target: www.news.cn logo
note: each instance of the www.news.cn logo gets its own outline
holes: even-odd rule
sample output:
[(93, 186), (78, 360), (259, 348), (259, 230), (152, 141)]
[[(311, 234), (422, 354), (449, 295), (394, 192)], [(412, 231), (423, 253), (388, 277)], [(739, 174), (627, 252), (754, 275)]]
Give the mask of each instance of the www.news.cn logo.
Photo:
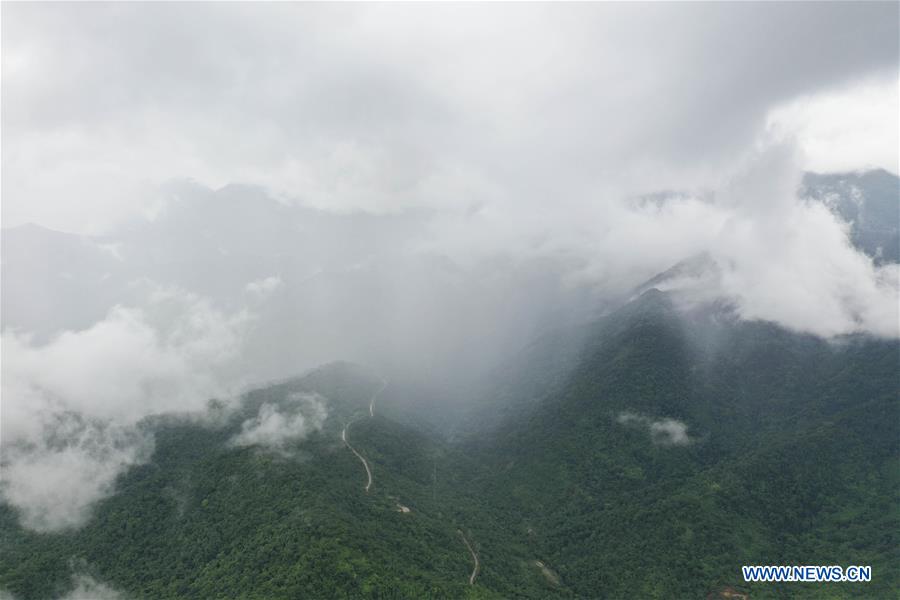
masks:
[(742, 566), (744, 582), (871, 582), (871, 566), (849, 566), (845, 568), (838, 566)]

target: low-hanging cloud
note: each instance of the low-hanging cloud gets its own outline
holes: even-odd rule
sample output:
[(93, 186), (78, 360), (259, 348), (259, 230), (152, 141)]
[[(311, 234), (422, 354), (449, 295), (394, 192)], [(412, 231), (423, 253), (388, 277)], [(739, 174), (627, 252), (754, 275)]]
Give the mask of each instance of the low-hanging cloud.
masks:
[(687, 433), (689, 427), (684, 423), (672, 418), (655, 418), (626, 411), (618, 414), (616, 418), (617, 423), (625, 425), (638, 426), (646, 429), (649, 433), (653, 443), (662, 446), (681, 446), (689, 444), (692, 440)]
[(127, 600), (127, 596), (121, 592), (89, 575), (83, 574), (76, 574), (73, 578), (73, 589), (59, 600)]
[[(72, 570), (70, 589), (65, 595), (61, 596), (56, 600), (129, 600), (130, 596), (99, 580), (86, 572), (87, 568), (87, 563), (81, 560), (72, 560), (69, 565)], [(0, 600), (18, 600), (18, 597), (0, 588)]]
[(793, 145), (766, 139), (715, 187), (661, 195), (659, 202), (598, 195), (595, 202), (574, 206), (568, 215), (546, 215), (517, 212), (512, 206), (498, 207), (461, 218), (434, 222), (425, 246), (476, 265), (499, 252), (521, 257), (567, 256), (568, 278), (610, 294), (627, 292), (684, 259), (700, 255), (708, 257), (711, 269), (686, 279), (668, 281), (657, 286), (667, 291), (678, 291), (691, 301), (730, 300), (742, 318), (772, 321), (791, 329), (827, 337), (860, 332), (895, 338), (899, 333), (897, 264), (878, 265), (850, 243), (849, 226), (823, 204), (800, 197), (802, 170), (798, 168), (798, 151)]
[(257, 415), (244, 421), (240, 433), (232, 437), (231, 444), (240, 447), (257, 446), (285, 454), (289, 445), (305, 439), (310, 433), (321, 429), (328, 415), (327, 405), (324, 398), (316, 394), (293, 393), (282, 402), (276, 404), (267, 402), (260, 405)]
[(243, 337), (252, 317), (245, 311), (226, 315), (204, 299), (176, 289), (154, 289), (142, 307), (115, 307), (104, 320), (85, 330), (64, 332), (45, 345), (34, 345), (26, 336), (3, 332), (2, 390), (3, 404), (2, 439), (3, 482), (0, 491), (4, 499), (20, 511), (24, 525), (44, 532), (79, 526), (89, 517), (92, 504), (112, 492), (115, 478), (129, 466), (149, 459), (154, 441), (137, 426), (146, 415), (202, 409), (210, 397), (230, 395), (240, 383), (236, 371), (228, 366), (240, 356)]
[(72, 413), (42, 415), (44, 421), (40, 435), (22, 443), (13, 443), (4, 448), (2, 493), (5, 500), (18, 509), (23, 526), (39, 531), (56, 531), (79, 526), (87, 520), (93, 503), (111, 493), (117, 476), (130, 466), (146, 461), (152, 453), (153, 440), (141, 432), (106, 421), (92, 421)]
[(708, 201), (693, 201), (668, 213), (662, 221), (697, 244), (693, 249), (709, 257), (712, 268), (696, 277), (661, 285), (660, 289), (680, 291), (695, 299), (725, 298), (732, 301), (740, 316), (752, 320), (768, 320), (789, 328), (826, 337), (856, 333), (868, 333), (890, 338), (900, 335), (900, 315), (898, 311), (898, 266), (894, 264), (879, 265), (851, 244), (848, 225), (824, 204), (799, 197), (800, 175), (792, 146), (774, 145), (755, 157)]

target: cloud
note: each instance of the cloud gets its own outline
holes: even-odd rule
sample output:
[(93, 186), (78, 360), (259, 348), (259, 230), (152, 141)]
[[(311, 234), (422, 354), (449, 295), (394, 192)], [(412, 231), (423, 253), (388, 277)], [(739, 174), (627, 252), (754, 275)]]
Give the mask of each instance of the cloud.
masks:
[(44, 408), (44, 404), (99, 417), (118, 418), (133, 422), (148, 414), (182, 409), (202, 402), (227, 390), (215, 368), (237, 358), (243, 334), (252, 320), (246, 310), (226, 315), (200, 296), (170, 288), (153, 291), (144, 306), (115, 306), (104, 319), (85, 330), (64, 332), (45, 345), (32, 345), (27, 337), (10, 332), (3, 335), (3, 381), (6, 416), (4, 423), (14, 434), (21, 413)]
[(128, 598), (124, 594), (99, 581), (88, 575), (80, 574), (73, 577), (74, 589), (59, 600), (125, 600)]
[(14, 444), (4, 449), (2, 494), (5, 500), (18, 509), (23, 526), (39, 531), (55, 531), (81, 526), (89, 517), (92, 504), (111, 493), (116, 477), (130, 466), (147, 460), (152, 452), (153, 440), (133, 429), (104, 422), (89, 421), (72, 413), (41, 415), (45, 419), (40, 436), (31, 439), (26, 443)]
[(230, 443), (237, 447), (257, 446), (284, 453), (289, 445), (305, 439), (311, 432), (320, 430), (328, 414), (327, 407), (324, 398), (316, 394), (303, 394), (297, 393), (290, 396), (281, 404), (263, 403), (260, 407), (256, 417), (248, 419), (242, 423), (241, 432), (234, 437)]
[(650, 430), (651, 436), (655, 443), (663, 445), (686, 445), (691, 441), (687, 434), (687, 426), (682, 422), (672, 419), (666, 419), (650, 423)]
[(265, 298), (271, 294), (284, 284), (281, 278), (277, 276), (270, 276), (265, 278), (248, 283), (245, 288), (245, 291), (249, 294), (259, 299)]
[(688, 427), (684, 422), (669, 418), (658, 419), (630, 412), (621, 412), (616, 418), (616, 422), (625, 425), (639, 426), (646, 429), (649, 433), (654, 444), (662, 446), (681, 446), (689, 444), (692, 440), (687, 433)]
[[(89, 575), (83, 574), (75, 574), (72, 579), (72, 590), (64, 596), (60, 597), (59, 600), (127, 600), (128, 596), (103, 583), (98, 581)], [(0, 600), (16, 600), (16, 596), (4, 590), (0, 589)]]
[[(474, 271), (491, 260), (560, 260), (566, 280), (615, 296), (694, 253), (708, 252), (722, 271), (713, 293), (732, 298), (742, 315), (826, 336), (861, 331), (893, 336), (895, 287), (890, 267), (876, 268), (848, 246), (845, 233), (831, 215), (796, 198), (800, 173), (810, 165), (848, 168), (896, 161), (896, 77), (900, 8), (894, 3), (765, 3), (675, 5), (638, 3), (634, 5), (390, 5), (226, 4), (10, 5), (4, 16), (4, 222), (33, 220), (68, 230), (121, 232), (117, 224), (173, 203), (166, 182), (185, 177), (211, 189), (235, 182), (256, 184), (283, 205), (302, 205), (337, 214), (425, 214), (400, 251), (441, 254)], [(354, 234), (310, 249), (313, 264), (381, 232), (361, 226)], [(247, 294), (261, 297), (276, 287), (269, 266), (248, 276)], [(680, 200), (658, 204), (634, 202), (649, 193), (676, 191)], [(284, 238), (286, 246), (305, 231), (300, 226)], [(198, 220), (195, 235), (217, 222)], [(209, 205), (210, 214), (220, 215), (228, 206)], [(248, 204), (264, 201), (245, 189)]]
[(187, 176), (215, 188), (234, 182), (259, 183), (283, 199), (329, 210), (387, 212), (419, 206), (458, 213), (505, 198), (520, 207), (556, 213), (593, 200), (598, 187), (631, 193), (711, 184), (752, 145), (772, 109), (798, 98), (833, 92), (870, 75), (897, 71), (898, 8), (892, 4), (767, 4), (733, 5), (475, 5), (455, 6), (183, 5), (12, 6), (4, 18), (4, 217), (9, 225), (30, 219), (66, 230), (97, 230), (154, 206), (160, 183)]
[(895, 72), (891, 77), (869, 79), (850, 89), (838, 89), (804, 95), (772, 109), (767, 116), (767, 127), (776, 135), (796, 140), (802, 152), (802, 167), (817, 172), (844, 172), (862, 169), (882, 168), (894, 173), (899, 173), (900, 123), (897, 107), (900, 102), (897, 77)]
[(141, 307), (114, 307), (105, 319), (82, 331), (66, 331), (45, 345), (33, 345), (27, 337), (5, 332), (2, 337), (2, 381), (3, 415), (2, 426), (3, 498), (20, 511), (25, 526), (44, 531), (75, 527), (89, 517), (91, 505), (111, 492), (116, 476), (132, 465), (149, 459), (153, 443), (137, 425), (147, 415), (203, 409), (208, 398), (229, 396), (241, 381), (232, 363), (238, 359), (250, 317), (245, 311), (227, 315), (200, 297), (172, 288), (156, 288)]
[(586, 283), (608, 295), (627, 292), (684, 259), (701, 254), (708, 257), (713, 269), (656, 286), (663, 290), (678, 292), (693, 303), (728, 298), (742, 318), (773, 321), (785, 327), (826, 337), (859, 332), (894, 338), (899, 334), (897, 265), (877, 265), (850, 243), (848, 226), (824, 205), (799, 197), (802, 172), (796, 146), (766, 139), (715, 187), (661, 195), (660, 201), (608, 198), (579, 208), (562, 218), (525, 212), (485, 210), (461, 219), (443, 220), (433, 225), (426, 247), (435, 251), (442, 250), (471, 264), (487, 261), (502, 247), (503, 252), (515, 257), (565, 256), (570, 281)]
[[(696, 223), (706, 231), (694, 237), (703, 244), (699, 249), (711, 256), (717, 267), (714, 280), (706, 279), (693, 289), (705, 295), (732, 299), (741, 317), (773, 321), (789, 328), (826, 337), (862, 332), (891, 337), (899, 336), (897, 265), (879, 266), (851, 245), (847, 226), (823, 204), (798, 198), (799, 176), (793, 147), (775, 145), (762, 152), (718, 192), (708, 210), (711, 214)], [(679, 227), (678, 221), (667, 220), (672, 226)], [(685, 282), (688, 290), (697, 282)]]

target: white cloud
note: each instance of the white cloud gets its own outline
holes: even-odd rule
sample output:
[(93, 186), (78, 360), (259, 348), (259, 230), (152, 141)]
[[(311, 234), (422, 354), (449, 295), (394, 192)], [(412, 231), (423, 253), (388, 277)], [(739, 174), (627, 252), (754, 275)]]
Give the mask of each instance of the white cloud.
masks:
[[(5, 15), (4, 44), (4, 219), (13, 223), (31, 219), (70, 230), (112, 228), (112, 221), (159, 209), (161, 183), (186, 176), (214, 188), (233, 182), (257, 183), (282, 200), (342, 213), (422, 209), (430, 215), (415, 246), (473, 264), (498, 257), (563, 257), (574, 267), (568, 278), (619, 293), (694, 253), (708, 251), (724, 268), (721, 292), (736, 300), (743, 314), (826, 335), (856, 331), (889, 332), (894, 322), (887, 306), (896, 294), (887, 275), (851, 250), (833, 218), (798, 201), (794, 188), (803, 169), (897, 164), (897, 5), (841, 3), (646, 4), (604, 5), (398, 5), (138, 4), (109, 7), (11, 6)], [(681, 190), (686, 198), (660, 207), (632, 205), (630, 199), (659, 190)], [(247, 294), (262, 296), (277, 286), (271, 278), (248, 284)], [(792, 142), (800, 146), (800, 158), (781, 151)], [(169, 44), (158, 48), (160, 31)], [(192, 24), (206, 23), (201, 36)]]
[[(147, 212), (158, 200), (157, 185), (184, 176), (216, 188), (232, 182), (258, 183), (281, 197), (330, 210), (390, 212), (409, 206), (461, 211), (490, 201), (499, 189), (521, 208), (566, 212), (571, 204), (589, 203), (600, 184), (628, 193), (705, 185), (738, 160), (766, 124), (767, 112), (797, 97), (852, 87), (857, 78), (896, 67), (897, 10), (893, 5), (785, 4), (735, 5), (357, 5), (347, 6), (238, 4), (11, 7), (5, 14), (3, 42), (4, 116), (4, 214), (8, 224), (31, 220), (69, 231), (100, 230), (127, 216)], [(897, 135), (866, 129), (881, 148)]]
[(126, 600), (127, 596), (105, 584), (96, 580), (92, 576), (80, 574), (73, 578), (74, 589), (59, 600)]
[(663, 445), (686, 445), (691, 441), (687, 434), (687, 426), (682, 422), (672, 419), (665, 419), (650, 423), (650, 432), (654, 442)]
[(753, 162), (722, 191), (720, 202), (725, 210), (723, 223), (708, 249), (720, 266), (721, 279), (718, 293), (736, 301), (740, 313), (744, 318), (770, 320), (790, 328), (827, 337), (842, 334), (864, 332), (890, 337), (900, 334), (897, 313), (899, 288), (889, 273), (894, 267), (876, 267), (871, 259), (852, 247), (845, 224), (821, 204), (803, 201), (798, 198), (799, 174), (790, 148), (776, 146)]
[(105, 319), (82, 331), (66, 331), (44, 346), (33, 345), (26, 336), (3, 333), (4, 438), (16, 432), (19, 413), (45, 408), (33, 398), (42, 397), (48, 405), (103, 418), (119, 418), (130, 422), (151, 413), (183, 409), (228, 391), (216, 370), (238, 356), (243, 332), (251, 321), (248, 313), (225, 314), (200, 297), (173, 289), (163, 289), (152, 293), (146, 305), (138, 307), (114, 306)]
[(251, 295), (259, 299), (262, 299), (268, 296), (283, 285), (283, 282), (279, 276), (270, 276), (265, 278), (248, 283), (245, 287), (245, 291)]
[(231, 440), (232, 444), (239, 447), (258, 446), (277, 451), (284, 452), (288, 445), (304, 439), (311, 432), (320, 430), (328, 414), (324, 398), (316, 394), (301, 394), (297, 393), (290, 396), (281, 404), (264, 403), (260, 406), (257, 416), (246, 420), (242, 425), (241, 432)]
[(209, 398), (227, 396), (240, 384), (230, 363), (238, 359), (249, 316), (245, 311), (230, 315), (215, 309), (205, 299), (174, 289), (156, 289), (142, 307), (115, 307), (104, 320), (83, 331), (66, 331), (45, 345), (34, 345), (27, 337), (5, 332), (2, 337), (2, 421), (3, 497), (21, 511), (24, 525), (43, 531), (79, 526), (88, 516), (92, 504), (111, 492), (115, 478), (129, 466), (148, 459), (152, 443), (134, 427), (146, 415), (202, 409)]
[(662, 446), (681, 446), (689, 444), (693, 440), (687, 435), (688, 427), (684, 422), (669, 418), (658, 419), (625, 411), (616, 416), (616, 422), (626, 425), (640, 426), (648, 431), (654, 444)]
[(4, 449), (4, 456), (2, 492), (5, 500), (19, 509), (23, 526), (39, 531), (54, 531), (81, 526), (89, 517), (91, 507), (95, 501), (111, 494), (116, 477), (128, 467), (148, 459), (152, 450), (152, 440), (132, 429), (111, 424), (87, 421), (70, 413), (43, 416), (45, 420), (40, 436)]
[(900, 104), (900, 83), (895, 77), (862, 82), (851, 88), (824, 91), (803, 96), (772, 109), (767, 118), (769, 128), (775, 135), (795, 138), (803, 154), (802, 168), (818, 172), (842, 172), (876, 168), (882, 168), (894, 173), (900, 172), (900, 112), (898, 108)]

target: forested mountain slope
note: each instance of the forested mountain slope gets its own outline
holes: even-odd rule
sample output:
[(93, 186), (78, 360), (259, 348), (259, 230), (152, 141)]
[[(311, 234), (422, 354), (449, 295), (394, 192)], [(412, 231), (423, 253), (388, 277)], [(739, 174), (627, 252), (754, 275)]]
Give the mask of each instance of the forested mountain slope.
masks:
[[(351, 365), (338, 363), (293, 380), (248, 393), (235, 411), (215, 402), (204, 420), (165, 416), (144, 424), (155, 432), (156, 448), (151, 463), (131, 469), (118, 483), (116, 494), (97, 506), (94, 517), (83, 529), (63, 534), (41, 534), (22, 530), (9, 506), (0, 507), (3, 541), (0, 586), (18, 598), (56, 598), (65, 594), (74, 574), (89, 575), (134, 598), (432, 597), (436, 598), (542, 596), (547, 592), (543, 576), (516, 542), (457, 487), (456, 476), (445, 468), (450, 450), (436, 441), (378, 415), (369, 416), (369, 400), (383, 382)], [(273, 425), (264, 415), (290, 415), (300, 395), (315, 392), (323, 398), (329, 412), (320, 429), (303, 438), (267, 446), (261, 434), (246, 448), (233, 442), (253, 422)], [(468, 585), (474, 564), (466, 542), (477, 551), (492, 549), (498, 556), (481, 569), (474, 585)], [(346, 426), (348, 440), (370, 464), (374, 479), (371, 491), (365, 492), (366, 474), (362, 464), (341, 440)]]
[[(519, 516), (516, 528), (529, 536), (577, 595), (585, 597), (700, 597), (728, 586), (752, 592), (751, 597), (879, 597), (896, 589), (900, 523), (896, 510), (900, 440), (897, 399), (900, 349), (895, 341), (849, 339), (831, 343), (762, 323), (741, 322), (713, 309), (688, 315), (676, 310), (668, 296), (653, 290), (601, 322), (580, 363), (561, 392), (535, 410), (498, 429), (479, 449), (487, 467), (479, 483), (505, 514)], [(810, 586), (743, 585), (739, 569), (742, 564), (871, 564), (876, 574), (872, 583)]]
[[(493, 374), (495, 389), (481, 409), (500, 413), (474, 433), (456, 429), (453, 440), (390, 419), (400, 408), (391, 395), (411, 392), (387, 386), (375, 404), (371, 399), (385, 384), (378, 376), (344, 362), (247, 393), (234, 407), (214, 401), (204, 416), (156, 416), (142, 425), (156, 437), (152, 461), (129, 470), (83, 529), (57, 535), (23, 531), (11, 507), (0, 508), (4, 552), (0, 561), (0, 587), (23, 599), (60, 597), (72, 584), (73, 574), (88, 574), (132, 598), (459, 597), (702, 598), (731, 586), (755, 597), (884, 597), (897, 589), (898, 533), (898, 343), (855, 337), (829, 342), (764, 323), (737, 321), (724, 306), (681, 311), (669, 295), (653, 290), (582, 329), (577, 345), (549, 335)], [(871, 564), (874, 578), (870, 584), (743, 584), (739, 571), (742, 564)], [(569, 354), (557, 359), (539, 348), (542, 341)], [(364, 460), (371, 469), (372, 487), (367, 493)], [(456, 423), (477, 423), (477, 409)], [(284, 424), (305, 434), (280, 436)]]

